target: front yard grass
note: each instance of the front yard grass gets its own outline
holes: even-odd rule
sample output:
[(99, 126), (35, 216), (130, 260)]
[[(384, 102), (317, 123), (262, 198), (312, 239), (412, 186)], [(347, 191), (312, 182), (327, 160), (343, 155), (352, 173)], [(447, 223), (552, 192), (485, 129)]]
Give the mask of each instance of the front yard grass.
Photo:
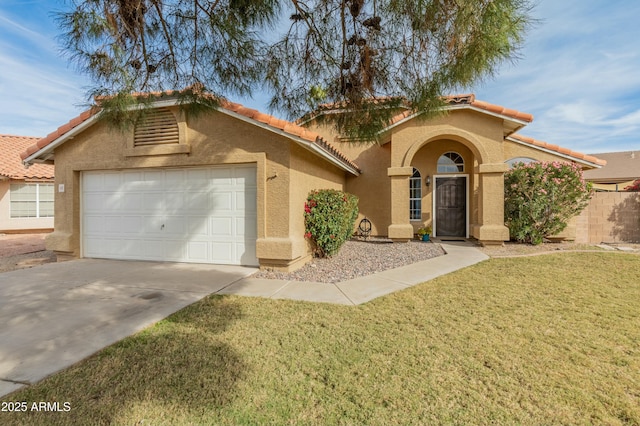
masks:
[(382, 424), (640, 424), (640, 255), (596, 253), (565, 253), (525, 258), (493, 259), (398, 293), (355, 307), (236, 297), (210, 297), (36, 385), (5, 397), (3, 401), (69, 401), (72, 408), (68, 413), (0, 413), (0, 424), (17, 424)]

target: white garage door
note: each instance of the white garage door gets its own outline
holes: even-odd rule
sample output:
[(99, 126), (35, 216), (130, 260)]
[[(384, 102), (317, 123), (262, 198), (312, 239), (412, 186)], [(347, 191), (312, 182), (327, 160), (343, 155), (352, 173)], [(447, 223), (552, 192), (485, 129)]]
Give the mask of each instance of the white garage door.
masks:
[(257, 265), (256, 252), (256, 166), (225, 166), (223, 167), (167, 169), (143, 169), (114, 171), (84, 172), (82, 176), (82, 249), (84, 257), (168, 261), (199, 263)]

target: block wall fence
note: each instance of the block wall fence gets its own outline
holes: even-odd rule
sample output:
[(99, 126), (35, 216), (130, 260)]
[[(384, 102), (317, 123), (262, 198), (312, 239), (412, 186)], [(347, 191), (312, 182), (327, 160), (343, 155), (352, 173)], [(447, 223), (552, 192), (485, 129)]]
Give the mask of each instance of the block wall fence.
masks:
[(596, 192), (592, 198), (587, 208), (575, 219), (576, 229), (576, 242), (592, 244), (605, 243), (640, 243), (640, 192)]

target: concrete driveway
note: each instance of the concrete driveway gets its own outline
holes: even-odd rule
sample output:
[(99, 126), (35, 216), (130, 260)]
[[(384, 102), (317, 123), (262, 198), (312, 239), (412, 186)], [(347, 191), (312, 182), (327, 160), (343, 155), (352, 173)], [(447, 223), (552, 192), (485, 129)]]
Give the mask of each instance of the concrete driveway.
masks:
[(209, 295), (218, 291), (255, 272), (255, 268), (231, 266), (82, 259), (68, 262), (47, 264), (36, 268), (18, 270), (0, 274), (0, 396), (13, 392), (21, 387), (38, 381), (85, 358), (101, 349), (126, 337)]

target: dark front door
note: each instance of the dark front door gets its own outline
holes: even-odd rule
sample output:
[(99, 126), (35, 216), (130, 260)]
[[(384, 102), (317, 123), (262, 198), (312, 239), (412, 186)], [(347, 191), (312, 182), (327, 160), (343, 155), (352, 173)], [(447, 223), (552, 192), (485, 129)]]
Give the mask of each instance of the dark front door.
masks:
[(435, 232), (437, 237), (466, 237), (466, 177), (438, 177), (436, 180), (436, 197)]

